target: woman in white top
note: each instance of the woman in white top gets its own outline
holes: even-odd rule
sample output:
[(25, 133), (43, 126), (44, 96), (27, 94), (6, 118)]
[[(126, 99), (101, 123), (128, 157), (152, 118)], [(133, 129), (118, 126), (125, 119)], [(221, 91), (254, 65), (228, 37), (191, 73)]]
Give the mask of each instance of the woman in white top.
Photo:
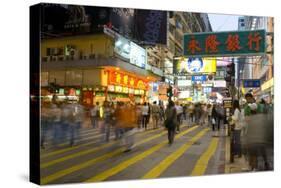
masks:
[(145, 102), (142, 108), (142, 129), (143, 127), (146, 131), (147, 127), (148, 119), (149, 111), (149, 107), (147, 103)]
[(243, 117), (240, 109), (239, 102), (238, 100), (234, 100), (233, 105), (234, 114), (233, 114), (232, 118), (234, 122), (234, 127), (233, 138), (234, 154), (237, 154), (240, 158), (241, 156), (241, 139), (242, 121), (243, 121), (242, 119)]

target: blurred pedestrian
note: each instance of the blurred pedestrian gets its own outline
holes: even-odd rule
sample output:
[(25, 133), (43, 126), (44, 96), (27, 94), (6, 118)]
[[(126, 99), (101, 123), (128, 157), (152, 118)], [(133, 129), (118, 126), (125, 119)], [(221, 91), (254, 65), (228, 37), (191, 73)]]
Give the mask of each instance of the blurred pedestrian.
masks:
[(82, 123), (84, 119), (85, 115), (84, 107), (78, 102), (80, 101), (76, 101), (72, 103), (70, 107), (71, 109), (71, 114), (70, 131), (70, 146), (73, 146), (75, 143), (79, 138), (80, 134), (80, 130), (82, 126)]
[(103, 125), (104, 131), (103, 131), (105, 135), (104, 141), (105, 140), (107, 142), (109, 141), (110, 135), (110, 131), (112, 123), (112, 117), (114, 112), (112, 111), (114, 110), (112, 106), (110, 105), (108, 101), (105, 101), (104, 104), (104, 109), (103, 107), (104, 111), (103, 119), (104, 127)]
[(210, 104), (207, 105), (208, 117), (208, 124), (212, 124), (211, 121), (212, 117), (211, 119), (212, 115), (212, 105)]
[(195, 106), (194, 111), (195, 117), (195, 121), (196, 125), (199, 125), (200, 121), (199, 123), (200, 119), (200, 118), (202, 111), (201, 107), (199, 103), (198, 102)]
[(242, 122), (244, 121), (243, 119), (243, 115), (242, 115), (238, 100), (234, 100), (233, 103), (233, 110), (234, 112), (232, 117), (231, 117), (234, 122), (234, 128), (232, 140), (233, 146), (234, 146), (233, 149), (234, 153), (233, 151), (234, 156), (236, 153), (240, 158), (242, 154), (241, 147), (241, 138)]
[(216, 129), (215, 128), (216, 122), (218, 118), (218, 115), (216, 109), (216, 104), (213, 104), (213, 106), (211, 114), (211, 118), (212, 130), (215, 131)]
[(137, 131), (137, 126), (136, 111), (135, 106), (131, 104), (128, 104), (124, 107), (123, 112), (125, 113), (121, 114), (120, 120), (122, 121), (120, 123), (124, 130), (123, 138), (123, 142), (126, 148), (125, 148), (124, 152), (128, 152), (132, 150), (134, 147), (134, 136)]
[(188, 108), (189, 118), (189, 124), (192, 124), (194, 121), (194, 104), (192, 103), (191, 102)]
[(250, 170), (254, 171), (263, 170), (269, 170), (273, 169), (272, 162), (273, 164), (273, 114), (265, 113), (260, 113), (258, 110), (258, 106), (252, 94), (248, 92), (245, 96), (247, 103), (245, 109), (245, 118), (247, 125), (247, 132), (243, 140), (243, 144), (246, 151), (247, 157), (249, 162)]
[(45, 149), (45, 143), (48, 136), (48, 134), (52, 129), (52, 120), (50, 116), (50, 104), (48, 104), (45, 102), (41, 101), (41, 119), (41, 137), (40, 145), (42, 149)]
[(146, 130), (147, 128), (148, 119), (149, 113), (149, 107), (147, 103), (145, 102), (142, 107), (142, 128)]
[(50, 111), (49, 110), (50, 115), (49, 117), (51, 118), (53, 130), (53, 142), (56, 146), (59, 142), (61, 142), (63, 138), (62, 137), (64, 136), (63, 131), (64, 131), (62, 125), (61, 116), (62, 118), (62, 113), (60, 107), (58, 106), (57, 97), (55, 96), (54, 95), (51, 106)]
[(153, 129), (154, 129), (158, 128), (158, 124), (160, 113), (160, 109), (158, 105), (157, 106), (156, 101), (154, 101), (152, 106), (151, 107), (152, 119), (153, 125)]
[(178, 122), (177, 119), (177, 112), (173, 101), (169, 101), (168, 105), (165, 112), (165, 124), (164, 122), (166, 129), (167, 127), (168, 133), (168, 141), (170, 145), (174, 142), (174, 140), (175, 130)]
[(90, 111), (92, 123), (93, 128), (98, 128), (98, 121), (100, 117), (99, 102), (96, 102), (96, 105), (93, 106)]
[(177, 114), (177, 120), (176, 133), (179, 133), (180, 131), (180, 126), (182, 122), (182, 119), (183, 109), (181, 105), (178, 104), (180, 103), (176, 103), (176, 106), (175, 106)]
[(201, 106), (201, 110), (200, 125), (202, 126), (206, 124), (206, 122), (208, 115), (207, 106), (204, 104), (202, 104)]

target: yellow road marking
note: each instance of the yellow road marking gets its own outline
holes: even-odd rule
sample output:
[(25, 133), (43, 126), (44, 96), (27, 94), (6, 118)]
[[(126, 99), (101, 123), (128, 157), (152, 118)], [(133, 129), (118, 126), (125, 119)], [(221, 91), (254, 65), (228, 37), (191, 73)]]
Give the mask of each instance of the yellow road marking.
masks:
[(191, 176), (196, 176), (203, 175), (205, 172), (207, 168), (208, 163), (210, 159), (214, 154), (217, 148), (219, 139), (217, 138), (213, 138), (208, 148), (200, 157), (196, 163), (196, 164), (191, 174)]
[[(93, 165), (98, 162), (108, 159), (121, 153), (124, 151), (124, 148), (120, 148), (111, 152), (96, 158), (90, 160), (71, 167), (57, 172), (48, 176), (41, 178), (41, 182), (42, 184), (46, 184), (62, 177), (66, 175), (70, 174), (74, 172), (90, 166)], [(136, 146), (143, 144), (159, 137), (168, 133), (165, 132), (167, 131), (160, 133), (151, 137), (147, 138), (136, 144)], [(198, 126), (194, 127), (186, 130), (193, 130), (196, 128), (198, 128)]]
[[(91, 141), (91, 142), (71, 147), (58, 150), (51, 152), (41, 155), (41, 159), (42, 159), (52, 156), (66, 152), (74, 150), (79, 148), (82, 147), (94, 144), (100, 142), (98, 141)], [(41, 167), (42, 168), (49, 167), (47, 166), (52, 165), (52, 163), (48, 164), (47, 163), (43, 163)], [(152, 131), (142, 132), (141, 135), (146, 134), (152, 133), (153, 132), (158, 130), (150, 130)], [(111, 144), (111, 145), (107, 145), (106, 147), (110, 146), (115, 143), (118, 141), (116, 141), (109, 144)], [(74, 158), (72, 157), (68, 158), (65, 160), (69, 159)], [(64, 160), (59, 160), (58, 162), (64, 161)], [(57, 162), (54, 162), (55, 165)], [(42, 166), (47, 165), (44, 167)]]
[[(122, 171), (128, 167), (147, 157), (157, 151), (163, 147), (169, 142), (166, 141), (164, 141), (143, 152), (133, 157), (128, 160), (122, 162), (116, 166), (105, 171), (101, 173), (86, 180), (86, 182), (101, 181), (102, 181)], [(196, 126), (179, 133), (181, 134), (176, 135), (175, 139), (177, 139), (190, 132), (199, 127), (197, 126)]]
[(190, 140), (179, 148), (179, 149), (174, 152), (167, 157), (163, 160), (151, 170), (142, 177), (143, 178), (155, 178), (159, 176), (173, 163), (189, 149), (194, 143), (195, 142), (203, 136), (208, 130), (209, 129), (204, 129), (201, 131)]

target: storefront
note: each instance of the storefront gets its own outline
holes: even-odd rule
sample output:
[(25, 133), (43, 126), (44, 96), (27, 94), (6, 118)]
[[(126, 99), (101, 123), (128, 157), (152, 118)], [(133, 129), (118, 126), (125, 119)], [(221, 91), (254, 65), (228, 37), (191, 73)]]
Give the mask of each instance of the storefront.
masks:
[(274, 78), (271, 78), (271, 79), (267, 81), (263, 84), (261, 86), (261, 93), (260, 98), (262, 98), (269, 103), (272, 102), (274, 94)]

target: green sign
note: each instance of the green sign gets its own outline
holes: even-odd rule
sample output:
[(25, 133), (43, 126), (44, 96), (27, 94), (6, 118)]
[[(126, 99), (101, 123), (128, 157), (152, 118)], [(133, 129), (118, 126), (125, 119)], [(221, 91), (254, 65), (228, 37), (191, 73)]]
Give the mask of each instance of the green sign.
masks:
[(256, 55), (260, 54), (265, 53), (265, 49), (266, 44), (265, 40), (266, 34), (265, 30), (253, 30), (249, 31), (245, 31), (223, 32), (199, 33), (185, 34), (183, 42), (184, 50), (184, 56), (223, 56), (244, 55)]

